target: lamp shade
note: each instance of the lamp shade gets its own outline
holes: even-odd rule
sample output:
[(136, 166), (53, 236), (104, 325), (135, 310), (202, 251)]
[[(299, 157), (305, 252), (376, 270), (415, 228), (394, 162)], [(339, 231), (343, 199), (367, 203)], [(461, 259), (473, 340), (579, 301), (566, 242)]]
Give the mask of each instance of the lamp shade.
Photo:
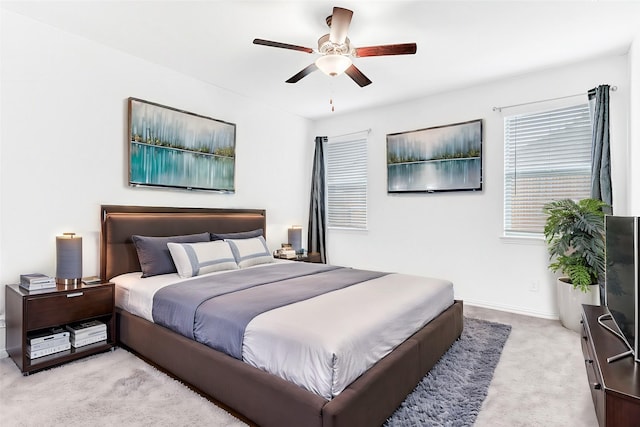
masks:
[(330, 76), (336, 76), (342, 74), (348, 68), (352, 65), (352, 61), (349, 57), (338, 54), (326, 54), (316, 59), (315, 64), (321, 71)]
[(302, 248), (302, 226), (293, 226), (288, 229), (288, 243), (290, 243), (292, 247), (296, 252), (300, 252)]
[(63, 236), (56, 236), (56, 283), (66, 285), (81, 283), (82, 273), (82, 238), (72, 233), (63, 233)]

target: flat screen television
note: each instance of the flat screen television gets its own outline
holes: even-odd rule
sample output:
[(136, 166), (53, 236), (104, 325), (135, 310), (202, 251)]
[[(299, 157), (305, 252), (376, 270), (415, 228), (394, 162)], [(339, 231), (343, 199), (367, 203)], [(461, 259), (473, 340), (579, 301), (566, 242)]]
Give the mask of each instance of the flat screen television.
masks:
[(611, 216), (605, 216), (605, 303), (618, 331), (612, 331), (625, 342), (636, 361), (640, 363), (639, 339), (638, 334), (640, 330), (638, 311), (640, 296), (638, 284), (640, 263), (638, 259), (639, 239), (638, 218), (627, 216)]

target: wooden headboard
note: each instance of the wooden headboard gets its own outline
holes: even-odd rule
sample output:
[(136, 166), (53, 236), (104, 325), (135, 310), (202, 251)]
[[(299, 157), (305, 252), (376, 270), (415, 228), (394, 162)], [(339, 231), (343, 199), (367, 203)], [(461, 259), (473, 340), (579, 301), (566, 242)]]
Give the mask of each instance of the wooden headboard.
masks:
[(100, 269), (100, 277), (104, 281), (123, 273), (140, 271), (140, 266), (135, 248), (131, 239), (131, 235), (156, 236), (168, 236), (206, 232), (223, 233), (249, 231), (262, 228), (266, 234), (266, 211), (257, 209), (235, 209), (189, 208), (134, 206), (102, 205), (101, 210)]

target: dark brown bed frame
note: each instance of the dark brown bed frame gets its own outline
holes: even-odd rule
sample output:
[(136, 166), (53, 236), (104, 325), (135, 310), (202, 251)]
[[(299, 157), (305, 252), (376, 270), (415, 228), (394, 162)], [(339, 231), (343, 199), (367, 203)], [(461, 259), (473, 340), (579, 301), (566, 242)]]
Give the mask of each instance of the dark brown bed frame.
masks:
[[(456, 300), (453, 305), (408, 339), (357, 379), (335, 398), (329, 401), (296, 385), (120, 309), (116, 310), (118, 344), (130, 350), (169, 374), (181, 380), (199, 392), (260, 426), (350, 427), (363, 426), (379, 426), (385, 421), (460, 335), (463, 327), (463, 303)], [(130, 235), (163, 236), (198, 233), (206, 231), (223, 233), (266, 229), (266, 215), (265, 210), (149, 207), (104, 205), (101, 210), (101, 279), (106, 280), (117, 275), (140, 270), (137, 256)]]

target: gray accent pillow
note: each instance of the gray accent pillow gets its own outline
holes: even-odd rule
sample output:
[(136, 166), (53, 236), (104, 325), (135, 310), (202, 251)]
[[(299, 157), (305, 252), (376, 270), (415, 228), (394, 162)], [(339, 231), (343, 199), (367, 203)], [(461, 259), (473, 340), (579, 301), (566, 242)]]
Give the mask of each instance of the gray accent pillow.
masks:
[(210, 233), (212, 241), (218, 240), (235, 239), (245, 239), (258, 237), (264, 235), (263, 229), (258, 229), (250, 231), (231, 233)]
[(176, 273), (177, 271), (166, 243), (172, 242), (177, 243), (187, 243), (206, 242), (210, 240), (210, 234), (205, 232), (203, 233), (177, 236), (159, 237), (132, 235), (132, 240), (135, 246), (140, 264), (143, 278), (164, 274)]

